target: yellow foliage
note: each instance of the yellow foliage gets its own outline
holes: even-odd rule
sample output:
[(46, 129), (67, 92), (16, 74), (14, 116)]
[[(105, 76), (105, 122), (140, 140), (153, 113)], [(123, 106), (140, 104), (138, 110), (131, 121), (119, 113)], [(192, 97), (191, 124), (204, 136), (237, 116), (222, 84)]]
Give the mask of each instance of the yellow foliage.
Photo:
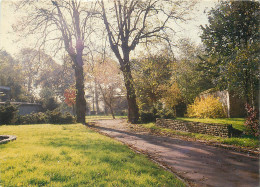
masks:
[(178, 104), (178, 102), (181, 98), (181, 93), (177, 83), (175, 81), (174, 83), (169, 86), (170, 85), (161, 85), (160, 87), (160, 91), (162, 91), (162, 101), (165, 103), (166, 107), (171, 108), (172, 108)]
[(219, 118), (226, 117), (225, 111), (224, 108), (218, 98), (216, 98), (212, 96), (209, 96), (205, 98), (196, 98), (193, 104), (189, 105), (187, 109), (187, 115), (188, 117), (205, 118)]

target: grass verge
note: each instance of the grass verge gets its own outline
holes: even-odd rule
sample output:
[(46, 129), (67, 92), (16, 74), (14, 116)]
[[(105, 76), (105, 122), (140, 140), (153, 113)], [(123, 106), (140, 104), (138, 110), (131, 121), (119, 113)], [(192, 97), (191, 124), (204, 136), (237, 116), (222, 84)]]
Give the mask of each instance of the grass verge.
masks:
[[(202, 134), (196, 133), (185, 132), (179, 131), (175, 131), (170, 129), (159, 127), (154, 123), (149, 123), (145, 124), (138, 124), (145, 128), (150, 130), (155, 133), (170, 135), (176, 135), (180, 136), (194, 139), (199, 140), (204, 140), (210, 142), (223, 143), (221, 144), (233, 145), (241, 147), (253, 148), (254, 149), (259, 148), (259, 139), (255, 137), (246, 135), (244, 135), (241, 137), (224, 138), (220, 137)], [(243, 126), (243, 119), (239, 118), (227, 119), (206, 119), (186, 118), (177, 118), (178, 120), (193, 121), (201, 122), (206, 123), (211, 123), (228, 124), (232, 124), (233, 127), (238, 129), (241, 130), (243, 129), (242, 124)]]
[(205, 118), (207, 119), (191, 118), (179, 118), (181, 117), (175, 119), (178, 119), (176, 120), (191, 121), (205, 123), (210, 123), (227, 124), (231, 124), (233, 128), (243, 131), (247, 130), (246, 129), (244, 125), (245, 121), (245, 119), (243, 118), (219, 118), (213, 119)]
[[(92, 122), (96, 120), (101, 120), (112, 119), (114, 118), (110, 115), (106, 116), (107, 115), (92, 115), (90, 116), (86, 116), (86, 122)], [(123, 119), (127, 118), (127, 116), (115, 116), (116, 119)]]
[(144, 156), (135, 153), (126, 146), (110, 138), (106, 137), (86, 128), (85, 126), (79, 124), (69, 125), (48, 125), (32, 125), (10, 126), (0, 126), (0, 134), (11, 134), (17, 136), (17, 140), (4, 144), (0, 144), (0, 176), (0, 186), (56, 186), (121, 186), (186, 186), (171, 173), (164, 170), (149, 160)]

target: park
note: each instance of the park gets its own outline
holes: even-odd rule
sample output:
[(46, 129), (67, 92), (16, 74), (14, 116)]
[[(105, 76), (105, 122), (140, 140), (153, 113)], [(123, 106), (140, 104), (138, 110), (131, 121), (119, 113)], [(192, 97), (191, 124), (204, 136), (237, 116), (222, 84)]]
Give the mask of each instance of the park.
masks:
[(1, 186), (170, 186), (253, 187), (259, 186), (259, 76), (259, 1), (220, 1), (130, 0), (41, 0), (37, 1), (25, 0), (0, 0), (0, 182)]

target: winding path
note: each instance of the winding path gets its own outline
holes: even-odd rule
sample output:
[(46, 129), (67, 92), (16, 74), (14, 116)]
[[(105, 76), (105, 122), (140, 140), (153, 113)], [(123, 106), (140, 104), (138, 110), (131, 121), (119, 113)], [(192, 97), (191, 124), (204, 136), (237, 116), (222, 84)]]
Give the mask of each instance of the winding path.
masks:
[(155, 160), (168, 168), (186, 181), (192, 186), (236, 187), (255, 187), (259, 186), (259, 160), (257, 156), (251, 156), (247, 154), (228, 150), (207, 145), (197, 142), (187, 141), (174, 138), (151, 135), (146, 132), (136, 132), (132, 130), (130, 125), (124, 120), (120, 119), (121, 120), (100, 120), (96, 122), (95, 127), (100, 132), (118, 140), (128, 145), (137, 150), (144, 152), (150, 156)]

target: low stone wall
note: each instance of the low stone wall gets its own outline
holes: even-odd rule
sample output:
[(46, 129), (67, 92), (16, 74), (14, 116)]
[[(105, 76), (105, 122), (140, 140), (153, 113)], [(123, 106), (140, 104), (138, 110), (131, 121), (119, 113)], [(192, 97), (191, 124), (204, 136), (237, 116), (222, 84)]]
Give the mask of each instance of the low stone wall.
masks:
[(216, 136), (227, 137), (231, 137), (232, 135), (232, 125), (214, 124), (203, 123), (197, 122), (192, 122), (176, 120), (166, 119), (157, 118), (156, 121), (156, 125), (166, 128), (172, 129), (175, 130), (189, 132), (205, 134)]
[(2, 144), (6, 143), (10, 141), (16, 140), (16, 136), (10, 135), (0, 135), (0, 144)]

